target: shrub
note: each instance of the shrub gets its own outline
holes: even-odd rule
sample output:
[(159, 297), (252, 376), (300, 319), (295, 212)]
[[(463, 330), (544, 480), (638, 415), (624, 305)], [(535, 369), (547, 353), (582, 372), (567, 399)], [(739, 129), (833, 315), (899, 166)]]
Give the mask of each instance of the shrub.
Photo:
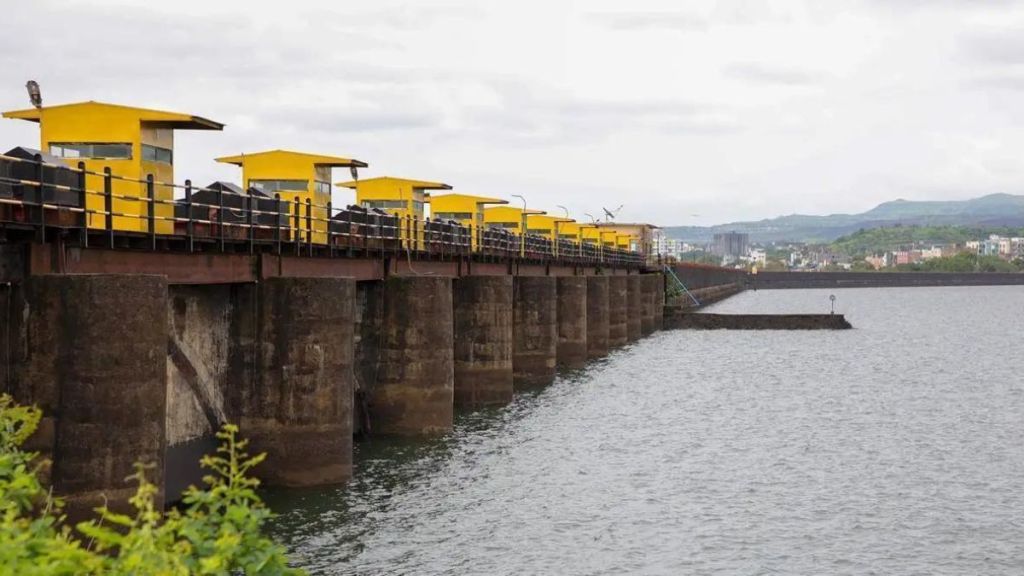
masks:
[(264, 455), (250, 456), (245, 453), (246, 441), (237, 439), (238, 427), (226, 424), (217, 435), (221, 442), (216, 454), (204, 457), (200, 463), (212, 472), (203, 479), (207, 489), (189, 488), (183, 500), (184, 508), (164, 513), (154, 505), (158, 488), (146, 479), (144, 466), (138, 464), (132, 478), (139, 486), (131, 501), (135, 515), (118, 514), (105, 507), (97, 509), (98, 518), (77, 524), (77, 533), (65, 524), (61, 500), (53, 497), (40, 485), (33, 462), (38, 454), (22, 451), (21, 445), (34, 431), (42, 414), (36, 408), (17, 406), (8, 395), (0, 396), (0, 574), (103, 574), (120, 575), (255, 574), (280, 575), (303, 574), (300, 570), (289, 568), (283, 548), (262, 535), (262, 528), (271, 515), (255, 491), (259, 481), (249, 476), (251, 469), (263, 460)]

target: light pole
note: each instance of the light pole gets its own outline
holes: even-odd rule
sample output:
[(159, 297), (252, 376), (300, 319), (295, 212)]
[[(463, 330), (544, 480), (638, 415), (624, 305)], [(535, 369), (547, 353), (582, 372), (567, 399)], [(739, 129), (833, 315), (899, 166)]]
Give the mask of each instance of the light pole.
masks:
[(512, 197), (520, 199), (522, 201), (523, 205), (521, 220), (521, 227), (520, 231), (521, 239), (520, 254), (521, 258), (525, 258), (525, 250), (527, 226), (527, 205), (525, 197), (517, 194), (513, 194)]

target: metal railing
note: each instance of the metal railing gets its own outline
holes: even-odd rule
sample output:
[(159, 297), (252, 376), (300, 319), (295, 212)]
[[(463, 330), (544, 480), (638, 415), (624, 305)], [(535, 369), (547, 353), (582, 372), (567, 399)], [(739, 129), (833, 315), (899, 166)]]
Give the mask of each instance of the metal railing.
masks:
[(504, 229), (476, 228), (449, 221), (400, 217), (380, 210), (351, 206), (341, 208), (300, 199), (298, 190), (293, 199), (266, 196), (254, 189), (242, 193), (220, 185), (198, 189), (187, 179), (184, 184), (158, 181), (151, 175), (141, 179), (112, 174), (109, 166), (99, 172), (87, 169), (83, 161), (75, 167), (45, 162), (39, 154), (30, 159), (0, 154), (0, 225), (24, 227), (33, 231), (42, 243), (53, 231), (77, 230), (82, 245), (98, 241), (110, 248), (133, 242), (153, 250), (218, 251), (269, 251), (280, 254), (341, 256), (403, 254), (442, 259), (480, 256), (593, 265), (642, 265), (645, 257), (635, 252), (562, 239), (555, 242), (545, 236), (517, 234)]

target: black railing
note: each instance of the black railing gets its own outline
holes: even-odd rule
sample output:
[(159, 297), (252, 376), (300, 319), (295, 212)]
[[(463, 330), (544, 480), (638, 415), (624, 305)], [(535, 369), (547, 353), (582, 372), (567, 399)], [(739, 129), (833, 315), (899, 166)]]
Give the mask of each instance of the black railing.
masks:
[[(501, 228), (477, 229), (452, 221), (399, 217), (383, 211), (352, 206), (341, 209), (314, 203), (309, 199), (269, 197), (254, 189), (244, 191), (219, 183), (207, 188), (195, 188), (188, 179), (183, 185), (155, 180), (152, 175), (139, 179), (115, 175), (107, 167), (101, 172), (87, 170), (81, 161), (76, 168), (44, 161), (39, 154), (30, 159), (0, 154), (0, 224), (22, 226), (33, 230), (40, 241), (45, 241), (49, 230), (76, 230), (83, 246), (98, 236), (111, 249), (123, 243), (158, 251), (163, 247), (188, 251), (269, 251), (280, 254), (343, 256), (405, 254), (444, 259), (476, 255), (542, 261), (556, 260), (572, 264), (632, 266), (644, 263), (643, 255), (631, 251), (562, 239), (555, 242), (545, 236), (517, 234)], [(179, 189), (183, 198), (173, 198)]]

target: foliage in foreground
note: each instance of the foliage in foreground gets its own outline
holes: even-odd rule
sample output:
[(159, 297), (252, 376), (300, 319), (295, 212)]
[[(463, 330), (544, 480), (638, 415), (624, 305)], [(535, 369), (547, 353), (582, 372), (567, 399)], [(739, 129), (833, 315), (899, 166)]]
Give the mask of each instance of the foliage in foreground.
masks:
[(259, 481), (247, 475), (264, 457), (245, 454), (246, 441), (237, 440), (237, 427), (227, 424), (217, 435), (222, 442), (215, 455), (204, 457), (200, 463), (212, 473), (204, 478), (206, 490), (191, 487), (184, 497), (184, 509), (163, 513), (154, 506), (157, 487), (147, 481), (141, 464), (133, 476), (139, 487), (131, 500), (135, 515), (118, 514), (104, 507), (97, 509), (98, 519), (78, 524), (75, 531), (65, 524), (60, 501), (49, 495), (38, 480), (34, 463), (37, 454), (20, 450), (23, 443), (33, 433), (42, 415), (38, 409), (15, 405), (9, 396), (0, 396), (0, 574), (77, 574), (145, 575), (230, 574), (302, 574), (299, 570), (288, 568), (283, 548), (260, 534), (271, 514), (255, 492)]

